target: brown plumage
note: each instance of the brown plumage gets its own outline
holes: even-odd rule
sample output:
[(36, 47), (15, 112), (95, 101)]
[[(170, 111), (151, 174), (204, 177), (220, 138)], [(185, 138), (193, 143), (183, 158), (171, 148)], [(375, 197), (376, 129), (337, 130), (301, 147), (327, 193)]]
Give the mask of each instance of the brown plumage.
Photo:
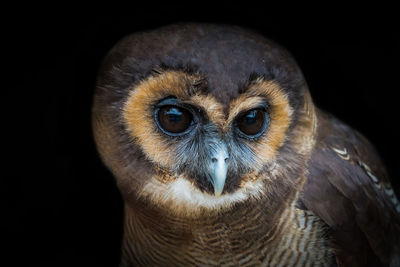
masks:
[(186, 24), (170, 26), (129, 36), (116, 45), (107, 56), (99, 75), (93, 110), (93, 128), (98, 149), (103, 160), (115, 176), (125, 201), (125, 221), (122, 266), (312, 266), (375, 266), (400, 264), (400, 205), (391, 187), (385, 170), (374, 148), (357, 132), (314, 106), (305, 81), (298, 67), (287, 51), (255, 33), (237, 27), (209, 25)]

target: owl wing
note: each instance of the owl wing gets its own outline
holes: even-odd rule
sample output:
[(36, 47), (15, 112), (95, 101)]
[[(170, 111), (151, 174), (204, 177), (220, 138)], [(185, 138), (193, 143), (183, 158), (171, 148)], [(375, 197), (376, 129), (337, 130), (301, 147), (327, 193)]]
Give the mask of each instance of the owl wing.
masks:
[(400, 232), (400, 205), (392, 188), (385, 169), (372, 145), (364, 138), (356, 132), (333, 117), (318, 110), (318, 133), (316, 148), (309, 162), (309, 174), (300, 198), (306, 208), (310, 210), (322, 219), (328, 226), (331, 240), (329, 241), (335, 253), (339, 265), (352, 266), (378, 266), (392, 262), (392, 266), (399, 264)]

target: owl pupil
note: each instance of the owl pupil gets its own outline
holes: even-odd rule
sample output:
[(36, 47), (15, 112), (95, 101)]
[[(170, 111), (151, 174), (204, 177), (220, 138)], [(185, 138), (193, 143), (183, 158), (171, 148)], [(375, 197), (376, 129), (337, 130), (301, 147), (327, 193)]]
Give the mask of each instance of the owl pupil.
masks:
[(166, 115), (170, 116), (169, 117), (169, 120), (172, 122), (176, 123), (180, 121), (182, 117), (182, 112), (181, 112), (176, 108), (171, 108), (170, 110), (166, 111)]
[(187, 110), (183, 108), (176, 106), (171, 105), (167, 105), (161, 107), (158, 112), (158, 126), (167, 134), (171, 134), (173, 135), (182, 133), (189, 128), (189, 126), (193, 124), (193, 117), (191, 113)]
[(264, 109), (258, 108), (260, 109), (255, 109), (248, 111), (237, 119), (237, 124), (240, 131), (245, 135), (249, 137), (253, 137), (262, 134), (266, 128), (267, 125), (269, 121), (269, 117)]
[(256, 121), (257, 110), (253, 110), (248, 113), (250, 114), (245, 115), (245, 118), (246, 124), (251, 125), (257, 122)]

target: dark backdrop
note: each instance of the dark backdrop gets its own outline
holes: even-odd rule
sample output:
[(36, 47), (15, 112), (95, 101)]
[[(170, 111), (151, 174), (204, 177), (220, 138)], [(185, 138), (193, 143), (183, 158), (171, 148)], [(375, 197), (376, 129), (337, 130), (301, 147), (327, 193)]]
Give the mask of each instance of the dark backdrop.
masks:
[(9, 19), (2, 19), (2, 42), (7, 46), (2, 51), (2, 63), (7, 69), (3, 71), (2, 128), (6, 159), (0, 187), (5, 212), (2, 217), (6, 243), (5, 260), (12, 260), (12, 266), (114, 266), (118, 265), (122, 220), (122, 201), (112, 177), (102, 164), (95, 150), (90, 124), (90, 112), (97, 71), (105, 54), (119, 39), (128, 34), (176, 22), (190, 21), (235, 24), (254, 29), (273, 39), (290, 50), (304, 72), (316, 105), (332, 113), (366, 135), (376, 146), (387, 165), (394, 185), (398, 188), (400, 183), (398, 168), (399, 135), (397, 129), (398, 117), (399, 38), (398, 21), (392, 16), (390, 7), (376, 9), (372, 7), (367, 11), (360, 8), (344, 12), (348, 7), (311, 9), (306, 14), (298, 9), (287, 12), (286, 8), (275, 8), (247, 3), (202, 7), (198, 3), (191, 7), (151, 4), (145, 7), (127, 8), (123, 14), (112, 11), (100, 14), (90, 10), (80, 12), (62, 7), (47, 10), (45, 6), (40, 13), (24, 7), (24, 12), (13, 10)]

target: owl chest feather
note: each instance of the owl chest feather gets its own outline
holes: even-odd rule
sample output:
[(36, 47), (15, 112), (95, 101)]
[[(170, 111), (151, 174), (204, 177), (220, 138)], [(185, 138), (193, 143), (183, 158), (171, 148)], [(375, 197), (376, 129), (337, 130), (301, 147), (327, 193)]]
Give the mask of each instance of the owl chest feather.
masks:
[(328, 246), (324, 236), (323, 225), (318, 219), (309, 212), (298, 209), (292, 205), (284, 210), (276, 221), (265, 217), (268, 213), (263, 213), (256, 209), (249, 209), (245, 216), (239, 213), (239, 218), (233, 218), (228, 220), (211, 218), (192, 221), (189, 223), (169, 218), (160, 218), (156, 221), (149, 221), (145, 218), (127, 213), (125, 225), (125, 238), (123, 246), (123, 257), (122, 266), (138, 266), (152, 266), (156, 265), (171, 266), (312, 266), (330, 266), (334, 264), (334, 257)]

